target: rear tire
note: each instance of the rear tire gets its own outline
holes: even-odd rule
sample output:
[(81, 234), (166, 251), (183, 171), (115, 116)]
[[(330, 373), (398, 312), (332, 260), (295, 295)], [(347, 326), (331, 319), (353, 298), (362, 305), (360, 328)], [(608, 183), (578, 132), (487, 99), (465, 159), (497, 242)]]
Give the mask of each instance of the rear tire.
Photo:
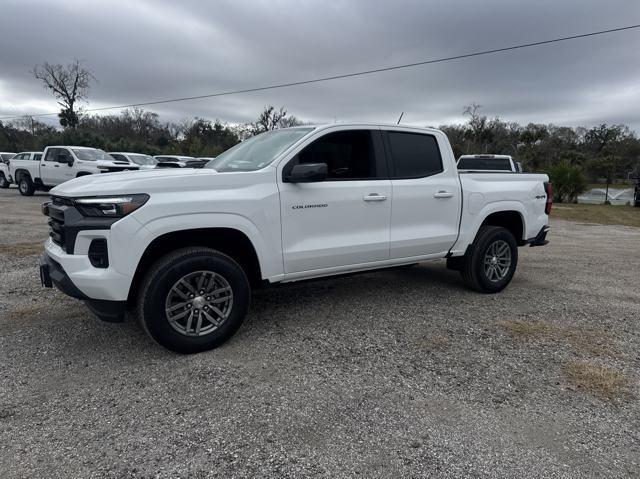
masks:
[(167, 255), (156, 262), (145, 276), (138, 298), (138, 319), (145, 332), (162, 346), (177, 353), (190, 354), (212, 349), (224, 343), (238, 330), (246, 315), (250, 301), (250, 286), (246, 275), (240, 266), (230, 257), (213, 249), (198, 247), (182, 248)]
[(24, 196), (33, 196), (35, 191), (35, 187), (30, 177), (25, 175), (20, 177), (18, 184), (20, 194)]
[(482, 226), (475, 239), (465, 256), (461, 273), (464, 281), (467, 286), (479, 292), (491, 294), (501, 291), (509, 284), (516, 270), (518, 257), (517, 243), (512, 233), (505, 228), (492, 226)]
[(5, 176), (3, 172), (0, 172), (0, 188), (5, 189), (6, 189), (10, 187), (10, 183), (9, 182)]

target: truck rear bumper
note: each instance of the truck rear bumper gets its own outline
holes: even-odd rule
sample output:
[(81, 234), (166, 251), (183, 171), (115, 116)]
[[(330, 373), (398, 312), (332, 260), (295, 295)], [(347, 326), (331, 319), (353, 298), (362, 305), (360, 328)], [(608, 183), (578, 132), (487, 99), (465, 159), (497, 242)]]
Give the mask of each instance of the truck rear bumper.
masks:
[(541, 228), (538, 234), (533, 238), (526, 241), (532, 247), (539, 246), (543, 246), (549, 243), (549, 242), (546, 238), (548, 232), (549, 232), (550, 228), (547, 224)]
[(54, 260), (45, 252), (39, 259), (39, 267), (41, 283), (45, 287), (50, 288), (54, 286), (67, 295), (83, 301), (86, 305), (99, 319), (109, 322), (123, 322), (126, 308), (126, 301), (113, 301), (94, 299), (87, 297), (73, 282), (62, 266)]

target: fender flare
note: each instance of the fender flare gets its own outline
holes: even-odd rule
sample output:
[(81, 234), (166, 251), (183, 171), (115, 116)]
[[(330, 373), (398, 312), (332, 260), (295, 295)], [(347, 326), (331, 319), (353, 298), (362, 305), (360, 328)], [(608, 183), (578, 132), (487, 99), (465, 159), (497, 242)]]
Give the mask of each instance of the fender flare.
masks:
[[(485, 204), (477, 213), (472, 215), (463, 213), (461, 226), (465, 222), (472, 222), (467, 228), (461, 229), (459, 238), (449, 252), (457, 252), (464, 253), (464, 250), (473, 242), (477, 235), (481, 226), (491, 214), (503, 212), (515, 212), (519, 214), (523, 227), (523, 237), (527, 234), (526, 212), (525, 207), (520, 201), (504, 201), (500, 200)], [(515, 238), (519, 241), (525, 238)]]
[(17, 168), (13, 176), (15, 182), (18, 183), (24, 174), (25, 174), (31, 179), (32, 183), (34, 180), (29, 170), (25, 168)]
[[(277, 255), (268, 249), (269, 242), (265, 239), (256, 226), (247, 218), (240, 215), (228, 213), (195, 213), (191, 214), (160, 217), (144, 224), (134, 235), (116, 239), (116, 243), (123, 241), (131, 247), (130, 254), (114, 265), (120, 273), (133, 277), (145, 252), (156, 239), (166, 234), (195, 229), (224, 228), (237, 230), (248, 238), (254, 248), (260, 267), (263, 279), (274, 277), (283, 274), (282, 251)], [(175, 221), (178, 216), (180, 221)]]

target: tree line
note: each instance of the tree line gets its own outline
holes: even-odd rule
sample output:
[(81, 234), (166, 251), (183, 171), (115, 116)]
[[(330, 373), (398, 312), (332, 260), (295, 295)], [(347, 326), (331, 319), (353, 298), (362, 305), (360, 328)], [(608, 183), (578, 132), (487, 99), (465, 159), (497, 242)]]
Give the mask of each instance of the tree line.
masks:
[[(87, 98), (94, 76), (80, 61), (76, 60), (66, 66), (45, 64), (33, 68), (32, 73), (57, 100), (61, 109), (58, 115), (61, 128), (56, 128), (30, 117), (7, 123), (0, 122), (0, 151), (15, 151), (42, 150), (46, 145), (67, 144), (98, 147), (109, 151), (127, 151), (151, 154), (175, 154), (206, 157), (215, 156), (250, 136), (269, 130), (303, 124), (300, 120), (289, 114), (285, 108), (265, 107), (254, 122), (242, 124), (229, 124), (217, 119), (191, 118), (178, 123), (161, 121), (157, 113), (137, 108), (125, 109), (118, 114), (104, 115), (84, 115), (78, 105)], [(573, 127), (534, 123), (524, 125), (482, 115), (480, 105), (474, 104), (464, 107), (463, 112), (467, 119), (464, 123), (438, 126), (449, 136), (455, 155), (484, 153), (511, 155), (523, 165), (525, 171), (549, 173), (554, 183), (556, 200), (572, 202), (586, 189), (587, 183), (610, 183), (640, 175), (640, 141), (628, 126), (620, 124), (603, 124), (592, 127)]]
[(575, 202), (579, 194), (585, 191), (588, 183), (605, 183), (622, 182), (640, 175), (640, 141), (632, 130), (626, 125), (601, 124), (593, 127), (572, 127), (531, 123), (524, 125), (495, 118), (491, 119), (480, 113), (480, 105), (474, 104), (463, 109), (468, 121), (455, 125), (444, 125), (440, 127), (449, 137), (456, 155), (481, 153), (506, 154), (521, 162), (525, 171), (549, 173), (554, 185), (555, 199), (560, 202)]

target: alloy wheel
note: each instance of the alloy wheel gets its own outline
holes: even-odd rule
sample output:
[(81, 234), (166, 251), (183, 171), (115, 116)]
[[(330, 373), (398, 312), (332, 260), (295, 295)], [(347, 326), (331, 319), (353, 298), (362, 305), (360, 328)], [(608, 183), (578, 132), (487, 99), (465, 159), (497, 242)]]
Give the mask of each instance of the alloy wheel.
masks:
[(165, 302), (165, 312), (167, 320), (174, 329), (185, 336), (195, 336), (199, 337), (207, 335), (218, 329), (228, 318), (233, 306), (233, 291), (228, 281), (218, 273), (211, 271), (198, 271), (188, 274), (179, 279), (170, 289)]
[(493, 282), (498, 282), (506, 277), (511, 267), (511, 250), (508, 243), (503, 240), (498, 240), (490, 244), (484, 257), (484, 271), (487, 278), (488, 279)]

